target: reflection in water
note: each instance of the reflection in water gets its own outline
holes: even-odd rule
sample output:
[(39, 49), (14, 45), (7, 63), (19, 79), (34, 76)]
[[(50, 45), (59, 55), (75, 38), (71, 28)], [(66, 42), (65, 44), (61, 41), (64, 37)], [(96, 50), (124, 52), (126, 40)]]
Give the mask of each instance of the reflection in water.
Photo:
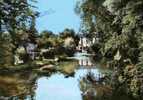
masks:
[(0, 77), (0, 100), (23, 100), (27, 98), (28, 96), (29, 100), (33, 100), (35, 94), (35, 90), (36, 86), (35, 81), (37, 79), (37, 75), (30, 72), (21, 72), (21, 73), (5, 74), (1, 74)]
[[(90, 79), (87, 74), (86, 76), (82, 77), (80, 81), (80, 89), (82, 92), (82, 100), (136, 100), (134, 99), (122, 91), (113, 90), (109, 85), (110, 84), (106, 84), (106, 82), (102, 81), (103, 82), (95, 81), (97, 80), (93, 78), (95, 77), (91, 76)], [(91, 79), (92, 77), (92, 81)]]
[(85, 68), (89, 69), (88, 68), (90, 69), (91, 67), (91, 70), (94, 66), (95, 68), (95, 65), (91, 58), (92, 57), (88, 57), (91, 56), (85, 53), (76, 53), (74, 58), (78, 60), (79, 62), (79, 66)]
[[(79, 53), (78, 56), (75, 56), (75, 60), (76, 59), (79, 61), (79, 65), (78, 67), (75, 63), (71, 62), (70, 63), (64, 62), (61, 67), (63, 67), (63, 69), (66, 73), (70, 73), (68, 74), (75, 72), (73, 77), (64, 77), (66, 76), (60, 73), (53, 74), (51, 77), (47, 78), (48, 77), (43, 77), (38, 80), (38, 86), (36, 90), (36, 100), (47, 100), (48, 97), (48, 100), (82, 100), (82, 96), (81, 93), (82, 93), (79, 86), (80, 86), (79, 81), (82, 78), (80, 77), (84, 77), (87, 73), (91, 72), (95, 74), (94, 75), (98, 77), (99, 73), (98, 69), (92, 68), (94, 69), (88, 69), (89, 66), (93, 65), (89, 57), (82, 56), (81, 57)], [(84, 64), (84, 62), (88, 63), (88, 65)], [(81, 62), (83, 62), (83, 64), (80, 63)]]
[[(0, 100), (5, 98), (12, 100), (83, 100), (82, 93), (81, 89), (80, 88), (79, 80), (83, 77), (87, 75), (87, 73), (91, 72), (95, 74), (93, 75), (96, 77), (98, 77), (100, 73), (98, 69), (93, 65), (91, 60), (88, 57), (78, 54), (78, 56), (75, 56), (75, 60), (76, 58), (79, 62), (79, 65), (78, 65), (73, 62), (68, 62), (70, 63), (64, 62), (63, 63), (65, 64), (61, 64), (66, 73), (63, 74), (60, 72), (53, 74), (50, 76), (40, 76), (36, 73), (26, 72), (10, 74), (10, 75), (5, 74), (1, 74), (0, 77)], [(66, 74), (70, 74), (72, 73), (75, 75), (69, 77), (65, 77), (68, 75)], [(92, 64), (92, 68), (91, 66)]]
[(79, 65), (82, 66), (93, 66), (93, 62), (92, 64), (91, 60), (87, 59), (80, 59), (79, 61)]
[[(48, 78), (47, 77), (43, 77), (38, 80), (38, 87), (36, 91), (36, 100), (47, 100), (44, 98), (48, 98), (48, 100), (82, 100), (81, 92), (79, 86), (79, 82), (80, 78), (84, 76), (89, 72), (88, 69), (79, 69), (81, 70), (77, 70), (74, 76), (75, 77), (71, 77), (67, 78), (63, 76), (65, 75), (59, 73), (55, 74)], [(98, 74), (98, 70), (94, 69), (91, 70), (91, 71), (96, 74)]]

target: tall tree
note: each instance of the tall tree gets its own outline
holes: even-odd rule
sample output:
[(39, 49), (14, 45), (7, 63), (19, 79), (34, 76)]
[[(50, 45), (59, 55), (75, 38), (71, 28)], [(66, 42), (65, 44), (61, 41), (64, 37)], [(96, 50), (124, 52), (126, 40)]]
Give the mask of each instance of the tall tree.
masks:
[[(79, 5), (77, 11), (78, 15), (79, 13), (83, 21), (85, 27), (84, 30), (90, 30), (89, 33), (93, 28), (91, 27), (95, 27), (95, 31), (97, 31), (100, 35), (102, 45), (100, 49), (101, 53), (102, 52), (103, 56), (110, 56), (112, 59), (113, 64), (114, 68), (114, 80), (117, 83), (116, 86), (122, 85), (126, 87), (125, 90), (130, 93), (136, 97), (140, 97), (143, 92), (142, 86), (143, 80), (142, 82), (140, 78), (143, 76), (141, 73), (143, 72), (142, 67), (143, 50), (142, 47), (143, 19), (143, 12), (142, 14), (143, 6), (143, 1), (141, 0), (84, 0), (80, 3), (78, 3)], [(130, 71), (133, 71), (133, 74), (130, 73)]]
[(78, 45), (79, 37), (77, 33), (76, 35), (76, 32), (72, 29), (70, 29), (66, 28), (63, 32), (59, 33), (59, 34), (62, 39), (71, 38), (69, 37), (73, 38), (76, 44), (77, 45)]
[[(19, 31), (19, 30), (23, 30), (23, 31), (31, 29), (31, 28), (34, 29), (34, 24), (36, 12), (35, 13), (32, 9), (32, 4), (31, 6), (28, 0), (1, 0), (0, 3), (0, 38), (4, 38), (5, 34), (4, 36), (3, 34), (7, 33), (11, 39), (12, 46), (13, 44), (14, 46), (12, 48), (12, 52), (14, 56), (15, 47), (14, 47), (17, 43), (17, 39), (16, 37), (18, 36), (16, 36)], [(34, 0), (30, 0), (30, 1), (35, 2)]]

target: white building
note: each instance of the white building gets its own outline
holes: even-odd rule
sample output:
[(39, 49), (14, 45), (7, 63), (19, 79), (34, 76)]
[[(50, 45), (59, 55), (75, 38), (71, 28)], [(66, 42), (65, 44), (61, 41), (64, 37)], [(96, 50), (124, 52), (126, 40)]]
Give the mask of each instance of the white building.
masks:
[(77, 50), (82, 51), (88, 49), (91, 45), (95, 43), (95, 38), (94, 38), (91, 40), (89, 40), (89, 39), (85, 37), (81, 37), (78, 45)]
[(37, 44), (31, 43), (27, 43), (26, 48), (27, 53), (29, 54), (32, 60), (34, 60), (36, 56), (35, 48), (36, 49), (37, 48)]

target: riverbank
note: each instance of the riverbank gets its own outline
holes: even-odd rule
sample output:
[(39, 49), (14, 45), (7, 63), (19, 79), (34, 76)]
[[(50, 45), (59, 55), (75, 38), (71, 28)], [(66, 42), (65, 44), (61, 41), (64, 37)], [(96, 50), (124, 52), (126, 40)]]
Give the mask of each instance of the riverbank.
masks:
[[(55, 59), (51, 59), (37, 60), (24, 64), (21, 64), (13, 66), (2, 67), (0, 68), (0, 72), (3, 72), (1, 73), (6, 72), (10, 73), (14, 72), (23, 71), (29, 70), (34, 71), (32, 70), (36, 71), (36, 70), (40, 72), (54, 71), (61, 70), (61, 68), (59, 68), (59, 64), (62, 64), (60, 63), (67, 61), (65, 62), (70, 62), (75, 60), (75, 59), (67, 57), (62, 57)], [(52, 65), (52, 67), (48, 67), (50, 66)], [(43, 70), (40, 70), (41, 69)]]

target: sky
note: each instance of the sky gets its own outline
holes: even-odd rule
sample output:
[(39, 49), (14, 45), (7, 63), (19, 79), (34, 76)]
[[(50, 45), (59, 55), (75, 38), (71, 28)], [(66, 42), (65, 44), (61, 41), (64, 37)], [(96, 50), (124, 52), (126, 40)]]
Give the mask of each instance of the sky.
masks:
[[(77, 33), (78, 32), (80, 25), (80, 18), (79, 16), (75, 14), (74, 10), (77, 0), (38, 0), (38, 3), (35, 5), (39, 8), (37, 10), (40, 12), (42, 12), (40, 17), (36, 20), (36, 27), (38, 30), (40, 32), (44, 30), (48, 30), (53, 32), (57, 34), (57, 33), (61, 32), (66, 28), (74, 29)], [(46, 12), (48, 13), (45, 13)]]

